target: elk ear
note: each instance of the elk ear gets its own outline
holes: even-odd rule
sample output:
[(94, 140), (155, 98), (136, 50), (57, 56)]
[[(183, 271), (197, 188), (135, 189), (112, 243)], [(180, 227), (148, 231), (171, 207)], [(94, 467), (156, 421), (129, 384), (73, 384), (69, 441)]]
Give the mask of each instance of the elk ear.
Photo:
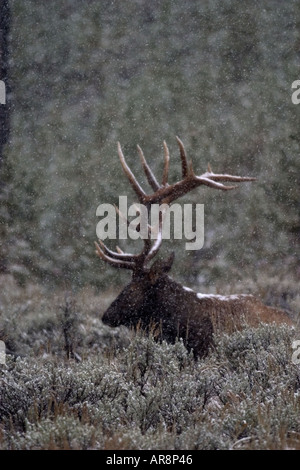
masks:
[(173, 251), (170, 256), (167, 259), (163, 260), (159, 259), (154, 262), (150, 269), (149, 276), (151, 284), (154, 284), (158, 279), (161, 275), (169, 272), (172, 266), (175, 257), (175, 253)]

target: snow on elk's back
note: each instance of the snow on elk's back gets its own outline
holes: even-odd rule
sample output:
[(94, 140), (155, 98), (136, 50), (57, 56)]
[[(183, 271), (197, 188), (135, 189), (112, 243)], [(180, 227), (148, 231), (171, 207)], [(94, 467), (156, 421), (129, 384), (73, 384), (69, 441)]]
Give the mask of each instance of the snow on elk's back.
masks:
[(229, 301), (238, 300), (243, 297), (253, 297), (253, 296), (245, 294), (236, 295), (223, 295), (207, 294), (197, 293), (197, 298), (202, 299), (208, 298), (223, 301)]
[(192, 289), (185, 286), (183, 286), (183, 289), (188, 292), (194, 293), (197, 297), (199, 299), (213, 299), (221, 301), (226, 301), (239, 300), (240, 298), (247, 297), (252, 298), (254, 297), (250, 294), (241, 294), (237, 295), (237, 294), (232, 295), (228, 295), (208, 294), (204, 294), (197, 292)]

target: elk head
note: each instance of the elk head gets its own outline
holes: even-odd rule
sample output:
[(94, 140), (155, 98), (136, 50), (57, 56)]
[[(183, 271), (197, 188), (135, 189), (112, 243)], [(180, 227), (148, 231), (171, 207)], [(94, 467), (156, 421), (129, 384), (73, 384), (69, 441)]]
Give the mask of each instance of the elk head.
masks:
[[(162, 240), (162, 217), (160, 217), (157, 238), (153, 241), (150, 236), (151, 226), (148, 220), (148, 238), (143, 239), (144, 245), (142, 251), (138, 254), (124, 253), (118, 246), (115, 252), (111, 250), (100, 240), (96, 244), (96, 253), (100, 258), (114, 267), (132, 270), (132, 280), (124, 289), (103, 315), (102, 319), (105, 324), (114, 327), (122, 325), (129, 327), (135, 327), (139, 325), (146, 329), (156, 326), (160, 338), (173, 342), (178, 338), (183, 338), (185, 344), (189, 350), (193, 349), (195, 356), (205, 356), (212, 341), (212, 336), (218, 314), (236, 317), (251, 311), (257, 309), (257, 301), (251, 296), (230, 296), (226, 297), (216, 296), (202, 296), (182, 286), (171, 279), (168, 275), (173, 263), (174, 253), (167, 260), (157, 260), (151, 266), (150, 263), (157, 254), (161, 246)], [(159, 183), (147, 163), (141, 148), (138, 145), (138, 151), (147, 180), (153, 190), (151, 194), (146, 194), (127, 165), (120, 145), (118, 142), (118, 152), (123, 170), (136, 194), (140, 203), (149, 208), (154, 204), (170, 204), (196, 187), (204, 185), (214, 189), (226, 191), (234, 189), (237, 185), (224, 185), (225, 182), (236, 183), (252, 181), (256, 178), (213, 173), (209, 165), (207, 171), (198, 177), (194, 172), (192, 162), (188, 162), (183, 143), (180, 139), (176, 137), (180, 153), (182, 172), (182, 179), (174, 184), (168, 184), (169, 152), (167, 145), (164, 141), (164, 169), (161, 183)], [(249, 308), (254, 303), (256, 307)]]

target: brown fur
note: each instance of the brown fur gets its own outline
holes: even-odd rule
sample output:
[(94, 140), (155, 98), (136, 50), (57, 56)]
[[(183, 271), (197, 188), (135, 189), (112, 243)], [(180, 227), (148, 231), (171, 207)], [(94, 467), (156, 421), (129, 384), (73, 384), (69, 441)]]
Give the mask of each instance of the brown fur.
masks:
[(258, 327), (262, 323), (279, 323), (293, 324), (285, 312), (265, 305), (251, 295), (218, 296), (202, 295), (182, 286), (170, 278), (166, 273), (172, 265), (169, 260), (164, 264), (160, 263), (154, 263), (150, 270), (145, 270), (134, 276), (131, 282), (120, 294), (103, 315), (102, 322), (113, 327), (123, 325), (136, 328), (138, 325), (147, 331), (155, 324), (158, 338), (174, 343), (177, 338), (182, 338), (188, 350), (193, 350), (195, 357), (204, 357), (212, 344), (213, 333), (224, 332), (231, 333), (246, 326)]
[(279, 309), (267, 306), (251, 295), (235, 295), (231, 296), (207, 296), (199, 299), (202, 308), (208, 311), (213, 324), (214, 331), (231, 333), (247, 326), (257, 327), (263, 323), (274, 323), (280, 324), (284, 323), (292, 326), (292, 322), (287, 313)]

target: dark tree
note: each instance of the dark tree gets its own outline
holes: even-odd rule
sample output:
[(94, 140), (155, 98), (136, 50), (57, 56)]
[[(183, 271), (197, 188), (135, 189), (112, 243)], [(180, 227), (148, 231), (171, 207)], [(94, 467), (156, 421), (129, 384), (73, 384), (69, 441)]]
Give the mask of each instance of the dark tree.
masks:
[[(8, 40), (10, 25), (10, 19), (9, 0), (0, 0), (0, 79), (3, 80), (6, 86), (6, 92), (9, 88), (8, 73), (8, 67), (9, 47)], [(0, 104), (0, 169), (3, 162), (3, 146), (7, 143), (9, 135), (9, 103), (4, 104)]]
[(4, 166), (4, 147), (9, 138), (9, 103), (7, 99), (9, 88), (9, 41), (10, 17), (9, 0), (0, 0), (0, 79), (5, 83), (6, 93), (6, 104), (0, 104), (0, 173), (0, 202), (2, 209), (0, 216), (0, 272), (6, 270), (7, 266), (7, 258), (6, 254), (5, 241), (7, 237), (7, 231), (8, 213), (4, 210), (8, 197), (8, 189), (7, 178), (3, 172)]

